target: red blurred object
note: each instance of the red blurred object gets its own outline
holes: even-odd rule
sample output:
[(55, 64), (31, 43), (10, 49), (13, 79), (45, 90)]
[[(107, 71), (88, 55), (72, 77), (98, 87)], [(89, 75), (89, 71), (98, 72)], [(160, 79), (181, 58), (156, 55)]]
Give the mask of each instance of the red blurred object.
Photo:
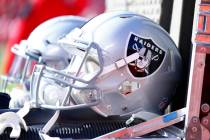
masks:
[(0, 15), (2, 15), (2, 13), (6, 13), (7, 18), (8, 17), (13, 17), (11, 18), (17, 17), (9, 24), (11, 24), (9, 28), (8, 41), (7, 45), (3, 59), (3, 72), (4, 74), (8, 74), (11, 65), (14, 58), (14, 54), (10, 51), (12, 45), (18, 43), (22, 40), (27, 38), (33, 29), (38, 25), (44, 21), (53, 17), (59, 16), (62, 15), (76, 15), (88, 17), (93, 17), (105, 11), (105, 1), (103, 0), (49, 0), (0, 0)]

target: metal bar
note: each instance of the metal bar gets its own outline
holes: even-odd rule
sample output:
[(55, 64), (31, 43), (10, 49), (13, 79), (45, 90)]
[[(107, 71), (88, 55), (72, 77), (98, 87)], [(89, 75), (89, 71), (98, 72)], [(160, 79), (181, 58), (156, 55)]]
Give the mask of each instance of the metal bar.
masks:
[(188, 98), (187, 105), (188, 113), (186, 115), (186, 125), (187, 127), (190, 120), (191, 120), (193, 116), (199, 117), (200, 109), (201, 100), (202, 90), (203, 81), (204, 71), (206, 55), (205, 53), (201, 53), (196, 50), (195, 57), (195, 59), (192, 76), (192, 81), (191, 85), (188, 85), (191, 87), (191, 91), (188, 92), (188, 95), (187, 100)]
[(157, 117), (148, 121), (135, 125), (127, 128), (125, 127), (112, 132), (101, 136), (94, 139), (95, 140), (101, 139), (118, 138), (133, 138), (141, 136), (149, 133), (169, 126), (175, 124), (184, 120), (184, 116), (186, 113), (186, 108), (181, 108), (183, 109), (178, 110), (162, 116)]

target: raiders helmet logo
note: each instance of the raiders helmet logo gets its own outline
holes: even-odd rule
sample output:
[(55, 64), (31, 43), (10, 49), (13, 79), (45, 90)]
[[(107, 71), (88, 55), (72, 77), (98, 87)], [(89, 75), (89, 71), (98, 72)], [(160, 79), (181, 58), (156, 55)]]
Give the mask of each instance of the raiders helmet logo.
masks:
[(165, 51), (159, 47), (154, 43), (152, 39), (143, 38), (138, 36), (134, 34), (131, 34), (128, 42), (127, 55), (128, 56), (134, 53), (138, 52), (140, 56), (139, 55), (139, 59), (136, 60), (130, 63), (129, 63), (128, 67), (130, 71), (134, 77), (145, 77), (151, 74), (156, 71), (161, 64), (163, 60), (165, 55)]

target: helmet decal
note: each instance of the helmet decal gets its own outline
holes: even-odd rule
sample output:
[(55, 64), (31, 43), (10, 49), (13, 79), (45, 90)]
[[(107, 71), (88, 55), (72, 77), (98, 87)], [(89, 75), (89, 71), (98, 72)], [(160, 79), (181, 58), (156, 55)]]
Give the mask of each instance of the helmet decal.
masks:
[(127, 56), (128, 56), (134, 53), (138, 52), (140, 56), (139, 55), (139, 59), (136, 60), (130, 63), (129, 63), (128, 67), (130, 72), (131, 72), (134, 77), (145, 77), (151, 74), (157, 70), (161, 64), (163, 60), (165, 55), (165, 51), (155, 44), (153, 40), (151, 39), (140, 37), (132, 33), (131, 32), (130, 37), (128, 43), (127, 52)]

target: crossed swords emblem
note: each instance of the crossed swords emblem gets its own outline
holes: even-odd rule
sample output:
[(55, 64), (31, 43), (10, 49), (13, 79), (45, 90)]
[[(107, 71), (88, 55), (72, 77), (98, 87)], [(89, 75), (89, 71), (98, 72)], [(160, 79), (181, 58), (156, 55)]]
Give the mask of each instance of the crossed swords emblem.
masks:
[(144, 47), (141, 48), (140, 49), (136, 43), (134, 45), (133, 43), (132, 49), (139, 53), (139, 58), (137, 60), (136, 59), (134, 64), (137, 68), (137, 71), (140, 72), (146, 72), (144, 73), (149, 74), (148, 68), (152, 60), (153, 61), (157, 61), (159, 60), (159, 56), (157, 55), (153, 56), (152, 53), (152, 51)]

